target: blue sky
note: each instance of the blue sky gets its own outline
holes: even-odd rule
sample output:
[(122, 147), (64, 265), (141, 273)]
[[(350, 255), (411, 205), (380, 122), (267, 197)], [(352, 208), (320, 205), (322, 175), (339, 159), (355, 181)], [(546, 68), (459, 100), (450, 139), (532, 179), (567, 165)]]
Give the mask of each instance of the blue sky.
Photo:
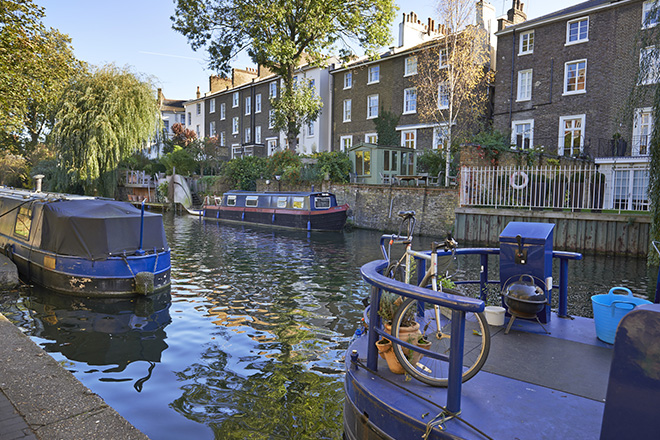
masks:
[[(208, 76), (214, 73), (207, 69), (206, 53), (193, 51), (183, 36), (171, 28), (170, 16), (174, 13), (174, 2), (170, 0), (116, 0), (112, 1), (82, 0), (36, 0), (35, 2), (46, 9), (45, 24), (71, 36), (76, 57), (93, 65), (113, 63), (119, 66), (130, 66), (134, 72), (152, 77), (157, 87), (161, 87), (166, 97), (172, 99), (194, 99), (197, 85), (203, 93), (208, 91)], [(400, 8), (392, 27), (394, 37), (398, 36), (398, 25), (404, 12), (414, 11), (424, 23), (428, 16), (435, 17), (433, 0), (396, 0)], [(524, 8), (529, 18), (535, 18), (580, 2), (573, 0), (526, 0)], [(490, 0), (498, 15), (503, 15), (511, 6), (511, 0)], [(232, 63), (234, 67), (243, 68), (252, 65), (247, 56), (242, 56)]]

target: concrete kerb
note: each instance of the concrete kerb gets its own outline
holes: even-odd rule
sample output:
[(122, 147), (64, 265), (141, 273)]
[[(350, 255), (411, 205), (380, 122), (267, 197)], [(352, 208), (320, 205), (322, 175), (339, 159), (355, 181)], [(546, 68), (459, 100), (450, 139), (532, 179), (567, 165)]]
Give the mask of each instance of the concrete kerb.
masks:
[(16, 410), (38, 438), (47, 439), (149, 439), (145, 435), (127, 421), (97, 395), (86, 387), (25, 335), (0, 313), (0, 337), (3, 342), (0, 346), (0, 388)]

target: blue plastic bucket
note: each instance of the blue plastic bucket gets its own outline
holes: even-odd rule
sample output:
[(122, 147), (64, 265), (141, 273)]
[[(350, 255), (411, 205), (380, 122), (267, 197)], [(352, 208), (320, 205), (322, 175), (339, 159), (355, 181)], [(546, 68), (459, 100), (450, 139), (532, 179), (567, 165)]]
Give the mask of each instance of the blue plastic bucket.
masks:
[[(645, 304), (651, 304), (650, 301), (632, 296), (630, 289), (623, 287), (614, 287), (606, 294), (595, 295), (591, 297), (593, 309), (594, 320), (598, 339), (610, 344), (614, 344), (616, 330), (620, 321), (623, 317), (637, 306)], [(613, 294), (617, 290), (627, 291), (627, 295)]]

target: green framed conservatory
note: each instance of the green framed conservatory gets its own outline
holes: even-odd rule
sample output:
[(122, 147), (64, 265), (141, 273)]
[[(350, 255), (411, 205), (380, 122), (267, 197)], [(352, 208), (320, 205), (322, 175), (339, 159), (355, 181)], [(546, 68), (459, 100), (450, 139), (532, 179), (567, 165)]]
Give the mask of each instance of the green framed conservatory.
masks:
[(383, 146), (367, 143), (360, 143), (348, 149), (348, 153), (353, 165), (354, 178), (357, 183), (378, 184), (393, 184), (398, 176), (412, 176), (416, 174), (417, 167), (416, 158), (416, 151), (410, 148), (395, 146)]

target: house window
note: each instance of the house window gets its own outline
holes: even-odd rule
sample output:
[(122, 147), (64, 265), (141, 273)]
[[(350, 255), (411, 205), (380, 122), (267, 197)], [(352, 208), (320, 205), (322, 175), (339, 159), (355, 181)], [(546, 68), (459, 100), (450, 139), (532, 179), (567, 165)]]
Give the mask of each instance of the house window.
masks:
[(250, 143), (251, 139), (251, 127), (250, 129), (249, 127), (245, 129), (245, 143)]
[(232, 96), (232, 107), (235, 108), (239, 106), (239, 92), (234, 92)]
[(367, 119), (370, 119), (378, 117), (378, 109), (379, 95), (371, 95), (367, 97)]
[(655, 0), (653, 1), (648, 1), (644, 2), (643, 6), (642, 23), (642, 28), (648, 28), (656, 26), (660, 20), (659, 19), (658, 2)]
[(201, 114), (201, 103), (197, 103), (196, 106), (196, 114), (199, 115)]
[(211, 99), (209, 102), (209, 112), (211, 113), (215, 113), (215, 109), (216, 105), (215, 99)]
[(260, 113), (261, 111), (261, 94), (257, 94), (255, 97), (255, 113)]
[(232, 134), (234, 134), (235, 135), (239, 133), (239, 117), (233, 117), (232, 120)]
[(641, 109), (636, 109), (633, 127), (632, 148), (631, 154), (635, 157), (640, 155), (645, 156), (649, 154), (649, 143), (653, 128), (652, 113), (652, 108), (645, 108)]
[(370, 176), (371, 172), (370, 161), (371, 163), (370, 154), (372, 152), (368, 151), (355, 151), (356, 164), (355, 162), (356, 170), (356, 174), (359, 176)]
[(314, 136), (314, 121), (310, 121), (307, 127), (308, 137), (310, 137)]
[(512, 124), (512, 137), (511, 142), (514, 147), (519, 150), (524, 150), (532, 148), (533, 144), (533, 134), (534, 120), (525, 120), (523, 121), (514, 121)]
[(534, 45), (534, 30), (530, 31), (524, 32), (520, 34), (520, 38), (519, 55), (529, 54), (533, 53)]
[(225, 120), (226, 118), (226, 105), (225, 103), (221, 103), (220, 110), (220, 118), (221, 120)]
[(566, 63), (565, 68), (564, 94), (569, 94), (586, 93), (586, 80), (587, 60), (579, 60)]
[(569, 21), (567, 24), (567, 30), (566, 45), (574, 44), (588, 41), (588, 37), (589, 17)]
[(448, 125), (443, 125), (445, 124), (434, 127), (433, 136), (433, 144), (431, 148), (441, 150), (446, 150), (448, 146), (449, 139), (449, 135), (447, 126)]
[(191, 112), (188, 112), (187, 114), (188, 118), (188, 123), (186, 124), (190, 126), (192, 123), (191, 116)]
[(199, 139), (201, 137), (200, 126), (201, 125), (196, 125), (196, 134)]
[(224, 131), (220, 133), (219, 145), (224, 147), (226, 144), (226, 136)]
[(613, 195), (613, 208), (623, 210), (648, 210), (649, 206), (648, 197), (648, 185), (649, 177), (647, 169), (624, 169), (622, 170), (614, 170)]
[(164, 125), (164, 129), (165, 133), (169, 133), (169, 127), (170, 129), (169, 120), (165, 120), (163, 121)]
[(185, 114), (181, 114), (181, 124), (184, 124), (185, 126), (186, 120)]
[(417, 74), (417, 57), (415, 56), (410, 56), (405, 59), (404, 76), (409, 76)]
[(277, 85), (276, 81), (269, 83), (269, 98), (276, 98), (277, 96)]
[(277, 139), (267, 139), (267, 144), (268, 154), (272, 156), (277, 150)]
[(343, 88), (345, 89), (349, 89), (352, 88), (352, 72), (346, 72), (344, 75), (344, 84)]
[(251, 97), (246, 97), (245, 100), (245, 115), (247, 115), (251, 114)]
[(378, 143), (377, 138), (378, 140), (378, 136), (377, 133), (368, 133), (366, 134), (365, 135), (365, 143), (376, 144)]
[(442, 82), (444, 83), (439, 84), (438, 97), (438, 109), (448, 109), (449, 107), (450, 96), (449, 93), (449, 88), (446, 82)]
[(404, 147), (414, 149), (416, 148), (416, 130), (404, 130), (401, 134), (401, 145)]
[(403, 114), (407, 114), (416, 113), (416, 88), (409, 88), (404, 90), (404, 109)]
[(351, 117), (352, 101), (351, 99), (347, 99), (343, 101), (343, 122), (349, 122), (351, 121)]
[(398, 172), (398, 154), (396, 151), (384, 150), (383, 155), (384, 160), (383, 169), (385, 171), (391, 171)]
[(211, 121), (209, 127), (209, 135), (210, 137), (214, 137), (216, 134), (216, 123), (215, 121)]
[(582, 152), (584, 141), (584, 137), (585, 115), (576, 115), (574, 116), (570, 116), (560, 117), (559, 143), (558, 154), (568, 156), (579, 156)]
[(440, 49), (439, 54), (439, 68), (444, 68), (448, 67), (448, 51), (449, 51), (447, 47), (444, 47)]
[(340, 147), (342, 152), (347, 152), (352, 146), (352, 135), (347, 135), (349, 136), (341, 136), (340, 139)]
[(659, 82), (660, 70), (660, 51), (654, 46), (650, 46), (640, 50), (640, 56), (639, 79), (638, 84), (642, 85), (655, 84)]
[(518, 82), (517, 101), (527, 101), (531, 99), (532, 89), (532, 68), (527, 70), (519, 71), (518, 74)]
[(261, 126), (256, 126), (255, 129), (255, 144), (260, 144), (262, 143), (261, 134)]
[(271, 109), (269, 112), (268, 127), (269, 129), (273, 129), (275, 125), (275, 110)]
[(374, 66), (369, 67), (368, 72), (368, 84), (378, 83), (379, 81), (379, 74), (380, 70), (378, 65)]

